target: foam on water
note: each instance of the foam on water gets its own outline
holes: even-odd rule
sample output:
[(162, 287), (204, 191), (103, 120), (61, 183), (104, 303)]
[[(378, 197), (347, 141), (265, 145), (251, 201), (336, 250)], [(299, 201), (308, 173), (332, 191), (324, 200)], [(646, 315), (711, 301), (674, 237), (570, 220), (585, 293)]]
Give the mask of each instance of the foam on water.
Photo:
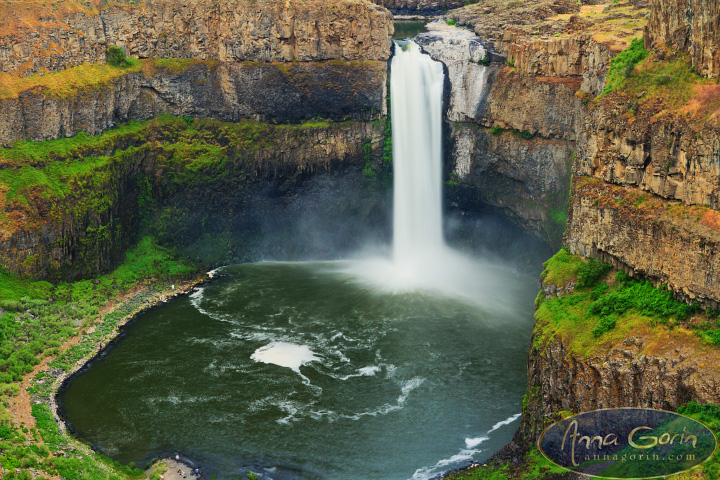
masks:
[(504, 426), (514, 422), (515, 421), (521, 417), (521, 413), (519, 413), (512, 416), (505, 420), (498, 422), (487, 432), (490, 433)]
[(295, 344), (286, 342), (274, 342), (257, 349), (250, 358), (256, 362), (272, 364), (291, 369), (301, 375), (300, 367), (305, 364), (320, 360), (308, 346)]
[(435, 478), (440, 474), (452, 467), (457, 467), (464, 463), (472, 461), (475, 455), (483, 451), (477, 448), (480, 445), (490, 439), (490, 434), (502, 427), (510, 424), (520, 418), (521, 414), (516, 414), (508, 418), (497, 423), (491, 427), (485, 435), (471, 438), (472, 437), (465, 438), (465, 448), (462, 448), (459, 453), (455, 454), (448, 458), (440, 460), (434, 465), (417, 469), (410, 480), (429, 480)]

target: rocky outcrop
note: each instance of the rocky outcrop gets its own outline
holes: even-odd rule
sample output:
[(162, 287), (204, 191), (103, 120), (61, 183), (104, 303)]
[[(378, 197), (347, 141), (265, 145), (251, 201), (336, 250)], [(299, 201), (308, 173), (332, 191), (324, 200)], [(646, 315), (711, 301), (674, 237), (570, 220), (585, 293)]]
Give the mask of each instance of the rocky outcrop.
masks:
[(94, 0), (79, 8), (53, 8), (38, 5), (25, 11), (7, 10), (6, 34), (0, 40), (0, 71), (26, 75), (43, 70), (54, 71), (84, 63), (104, 62), (106, 49), (111, 45), (121, 46), (130, 56), (139, 57), (212, 59), (227, 62), (258, 61), (275, 62), (342, 60), (386, 60), (390, 54), (390, 37), (393, 31), (392, 16), (387, 10), (366, 0), (337, 0), (330, 9), (324, 0), (308, 0), (301, 3), (281, 0), (218, 0), (179, 2), (172, 0), (147, 0), (137, 3), (110, 3)]
[(507, 68), (495, 76), (485, 110), (479, 120), (484, 125), (488, 127), (498, 126), (504, 129), (513, 129), (545, 138), (560, 139), (572, 142), (573, 148), (583, 124), (582, 99), (575, 95), (578, 80), (542, 77), (529, 77)]
[(414, 40), (435, 60), (441, 62), (446, 66), (450, 93), (446, 118), (454, 122), (474, 120), (482, 115), (492, 81), (492, 77), (497, 69), (493, 69), (489, 67), (492, 57), (491, 47), (487, 45), (478, 37), (468, 30), (448, 25), (444, 22), (434, 22), (427, 25), (429, 33), (421, 33)]
[(523, 33), (516, 30), (506, 29), (503, 35), (502, 42), (498, 43), (499, 47), (507, 57), (510, 64), (521, 71), (534, 76), (547, 77), (578, 77), (582, 79), (579, 87), (583, 91), (598, 94), (602, 91), (610, 61), (614, 55), (610, 48), (593, 40), (592, 35), (588, 34), (582, 34), (558, 38), (554, 37), (546, 38), (529, 38)]
[(720, 355), (701, 346), (700, 339), (684, 338), (680, 335), (672, 336), (664, 345), (649, 352), (654, 346), (640, 335), (631, 336), (612, 346), (603, 355), (584, 357), (568, 350), (566, 343), (559, 339), (541, 345), (535, 341), (540, 333), (536, 328), (533, 338), (533, 346), (530, 353), (528, 367), (529, 382), (522, 424), (515, 439), (530, 447), (546, 427), (559, 419), (557, 413), (561, 411), (580, 413), (602, 408), (639, 407), (674, 411), (678, 407), (692, 401), (703, 403), (716, 403), (720, 397), (720, 371), (716, 368)]
[(637, 189), (614, 186), (592, 178), (575, 176), (574, 184), (565, 242), (570, 252), (604, 260), (634, 276), (651, 280), (656, 285), (666, 284), (680, 298), (714, 308), (720, 304), (720, 212), (704, 207), (689, 207), (678, 202), (669, 202)]
[(693, 66), (704, 76), (716, 78), (720, 75), (720, 4), (713, 0), (657, 0), (652, 3), (652, 10), (649, 24), (645, 34), (647, 46), (663, 44), (688, 53)]
[(476, 210), (489, 207), (501, 211), (525, 229), (533, 233), (555, 249), (560, 247), (565, 226), (565, 213), (567, 209), (567, 193), (570, 180), (570, 166), (572, 162), (573, 144), (562, 140), (537, 138), (526, 139), (517, 134), (509, 132), (494, 134), (487, 129), (474, 124), (456, 124), (452, 132), (452, 151), (450, 181), (454, 201), (464, 210)]
[(438, 12), (460, 7), (465, 4), (465, 0), (371, 0), (376, 4), (380, 5), (399, 13), (430, 12)]
[(604, 101), (588, 112), (578, 146), (578, 155), (575, 170), (578, 174), (593, 176), (613, 184), (636, 187), (664, 198), (678, 200), (688, 205), (705, 205), (715, 208), (720, 208), (720, 130), (715, 122), (704, 122), (683, 114), (660, 113), (666, 108), (660, 103), (654, 102), (638, 105), (637, 100), (624, 98)]
[(321, 62), (292, 64), (196, 62), (181, 69), (165, 68), (148, 59), (142, 68), (115, 78), (105, 84), (82, 87), (70, 95), (62, 96), (40, 86), (22, 92), (15, 98), (0, 99), (0, 143), (7, 144), (20, 139), (41, 140), (73, 136), (79, 131), (95, 135), (118, 123), (152, 118), (160, 114), (197, 117), (209, 117), (231, 122), (246, 118), (273, 123), (296, 123), (319, 116), (339, 121), (351, 119), (375, 119), (386, 112), (385, 94), (387, 73), (387, 62)]

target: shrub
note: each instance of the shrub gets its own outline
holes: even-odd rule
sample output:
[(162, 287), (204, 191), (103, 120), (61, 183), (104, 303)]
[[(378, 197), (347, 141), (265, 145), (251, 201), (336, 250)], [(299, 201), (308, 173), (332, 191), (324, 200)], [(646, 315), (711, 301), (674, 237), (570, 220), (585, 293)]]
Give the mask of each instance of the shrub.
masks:
[(613, 315), (609, 315), (601, 318), (592, 332), (594, 337), (599, 337), (615, 328), (617, 321), (617, 316)]
[(577, 285), (579, 288), (592, 287), (598, 280), (601, 277), (611, 269), (611, 265), (601, 261), (591, 258), (586, 263), (579, 268), (578, 273), (578, 281)]
[(503, 132), (504, 131), (502, 127), (495, 125), (497, 126), (493, 126), (489, 131), (491, 134), (496, 135), (501, 135)]
[(619, 87), (626, 78), (630, 76), (638, 63), (647, 57), (649, 53), (644, 47), (643, 39), (635, 38), (632, 41), (630, 46), (611, 60), (611, 65), (606, 77), (606, 84), (602, 94), (609, 93)]
[(447, 22), (447, 24), (451, 26), (455, 26), (456, 25), (456, 21), (452, 19), (448, 19)]
[(106, 53), (107, 58), (106, 62), (109, 65), (122, 68), (126, 68), (131, 66), (130, 61), (126, 57), (125, 53), (120, 47), (116, 46), (109, 46)]

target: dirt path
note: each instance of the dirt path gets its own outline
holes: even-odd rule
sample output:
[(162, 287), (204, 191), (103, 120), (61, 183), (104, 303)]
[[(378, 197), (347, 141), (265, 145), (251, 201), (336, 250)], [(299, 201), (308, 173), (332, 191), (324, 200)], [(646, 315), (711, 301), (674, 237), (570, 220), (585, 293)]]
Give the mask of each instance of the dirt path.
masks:
[[(24, 376), (20, 388), (19, 394), (11, 399), (10, 405), (11, 411), (18, 425), (30, 429), (35, 427), (35, 419), (32, 415), (31, 410), (32, 405), (28, 390), (31, 381), (39, 372), (44, 371), (49, 363), (56, 358), (57, 354), (43, 359), (30, 373)], [(77, 344), (86, 332), (82, 332), (71, 338), (61, 345), (59, 352), (60, 353)], [(42, 443), (41, 439), (38, 443)]]

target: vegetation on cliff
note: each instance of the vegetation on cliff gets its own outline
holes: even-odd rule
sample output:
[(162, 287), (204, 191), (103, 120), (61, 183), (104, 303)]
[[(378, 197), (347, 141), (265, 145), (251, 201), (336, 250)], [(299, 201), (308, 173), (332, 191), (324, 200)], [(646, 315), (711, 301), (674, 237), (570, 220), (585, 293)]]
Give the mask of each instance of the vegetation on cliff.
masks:
[[(60, 224), (70, 231), (46, 246), (50, 251), (68, 246), (81, 251), (73, 265), (47, 257), (47, 253), (36, 251), (26, 257), (16, 250), (1, 252), (12, 271), (52, 279), (99, 275), (120, 260), (113, 252), (122, 251), (137, 238), (136, 231), (150, 225), (149, 219), (156, 206), (164, 199), (191, 188), (200, 191), (205, 187), (215, 189), (227, 184), (236, 189), (261, 179), (285, 178), (328, 169), (333, 161), (360, 162), (381, 156), (381, 126), (354, 122), (333, 123), (318, 119), (300, 124), (274, 125), (245, 120), (234, 123), (162, 116), (147, 122), (133, 122), (95, 137), (83, 134), (71, 138), (40, 142), (18, 142), (0, 153), (0, 161), (6, 168), (0, 169), (0, 216), (5, 236), (21, 238), (21, 233), (45, 225)], [(176, 213), (158, 219), (151, 224), (158, 239), (182, 241), (185, 230), (175, 230), (180, 214)], [(369, 139), (364, 151), (361, 142), (345, 142), (340, 139), (359, 135)], [(285, 149), (294, 150), (293, 156), (283, 154)], [(329, 154), (326, 144), (332, 140), (332, 149)]]
[[(676, 300), (666, 286), (655, 287), (649, 281), (633, 279), (621, 271), (613, 273), (610, 266), (597, 260), (569, 254), (564, 248), (546, 263), (543, 275), (544, 288), (538, 296), (536, 304), (536, 330), (535, 343), (539, 346), (557, 337), (567, 344), (568, 350), (582, 357), (598, 353), (632, 335), (656, 329), (660, 330), (679, 326), (700, 325), (708, 327), (711, 323), (700, 318), (707, 316), (696, 303), (692, 305)], [(692, 315), (693, 319), (692, 324), (687, 323)]]
[[(120, 465), (77, 444), (60, 431), (48, 405), (54, 379), (75, 366), (77, 362), (96, 351), (97, 345), (114, 336), (119, 324), (150, 298), (150, 293), (197, 276), (197, 267), (168, 250), (158, 246), (152, 238), (146, 237), (128, 252), (123, 263), (113, 272), (93, 280), (56, 284), (21, 279), (4, 271), (0, 272), (0, 375), (0, 464), (5, 479), (27, 479), (39, 474), (79, 480), (145, 478), (143, 471)], [(38, 372), (28, 391), (31, 397), (18, 398), (24, 377), (34, 371)], [(32, 426), (21, 412), (31, 406), (36, 425)], [(38, 365), (48, 363), (52, 375), (38, 369)], [(12, 421), (11, 405), (18, 421), (26, 420), (18, 426)]]

